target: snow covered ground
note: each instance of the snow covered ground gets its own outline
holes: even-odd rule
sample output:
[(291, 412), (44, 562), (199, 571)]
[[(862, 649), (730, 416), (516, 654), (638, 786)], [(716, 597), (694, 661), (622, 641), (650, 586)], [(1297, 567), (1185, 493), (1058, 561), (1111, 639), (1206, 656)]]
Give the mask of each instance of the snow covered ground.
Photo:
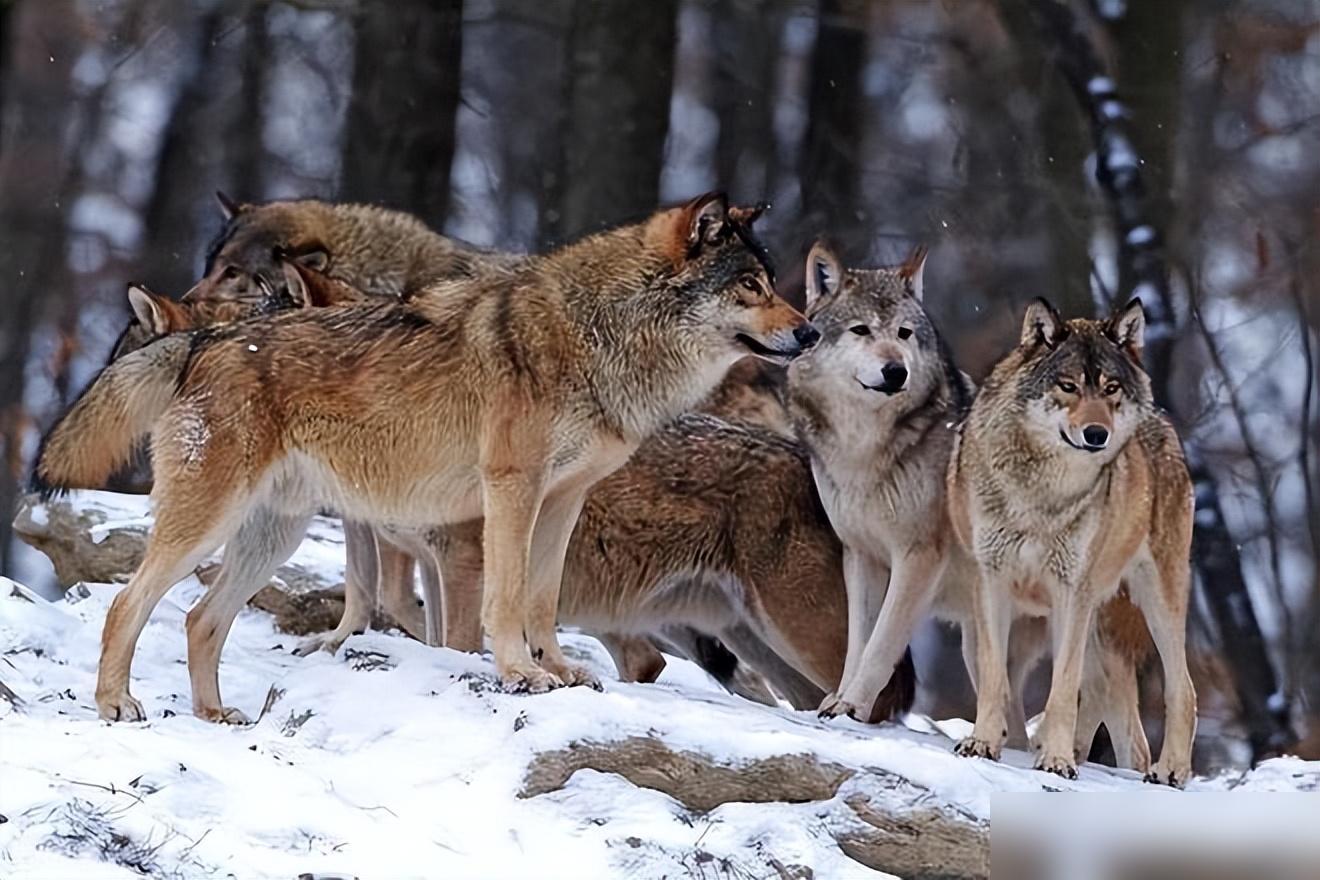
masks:
[[(635, 786), (622, 777), (583, 769), (558, 791), (522, 798), (527, 768), (536, 755), (577, 743), (647, 737), (732, 764), (780, 755), (810, 754), (826, 762), (873, 771), (979, 821), (988, 818), (994, 792), (1158, 790), (1170, 802), (1188, 795), (1142, 785), (1134, 774), (1086, 765), (1075, 783), (1032, 771), (1028, 754), (1008, 753), (1003, 764), (956, 758), (950, 750), (960, 722), (919, 730), (816, 720), (813, 714), (763, 707), (723, 693), (694, 665), (673, 659), (658, 685), (617, 684), (608, 655), (588, 636), (566, 635), (568, 651), (594, 666), (607, 684), (603, 693), (578, 688), (530, 697), (499, 693), (490, 658), (423, 646), (397, 634), (371, 633), (351, 638), (337, 656), (295, 657), (296, 638), (279, 632), (265, 613), (248, 609), (237, 620), (220, 668), (225, 701), (254, 717), (274, 701), (250, 727), (220, 727), (191, 717), (182, 619), (203, 588), (191, 577), (162, 601), (138, 644), (132, 688), (150, 716), (143, 724), (99, 722), (92, 699), (101, 625), (118, 585), (75, 587), (62, 602), (49, 603), (15, 582), (0, 579), (0, 680), (14, 697), (0, 697), (0, 874), (7, 878), (235, 877), (239, 878), (346, 877), (875, 877), (880, 875), (844, 855), (827, 829), (835, 802), (729, 804), (698, 814), (662, 792)], [(1192, 790), (1292, 791), (1320, 789), (1320, 764), (1280, 758), (1248, 774), (1193, 782)], [(324, 563), (324, 542), (307, 541), (305, 566)]]

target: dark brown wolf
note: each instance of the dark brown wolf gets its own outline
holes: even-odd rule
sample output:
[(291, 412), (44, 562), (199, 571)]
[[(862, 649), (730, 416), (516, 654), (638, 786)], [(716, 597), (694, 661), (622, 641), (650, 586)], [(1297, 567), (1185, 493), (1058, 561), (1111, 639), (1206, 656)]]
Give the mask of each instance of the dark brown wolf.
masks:
[[(161, 594), (219, 545), (250, 560), (232, 565), (188, 617), (195, 706), (204, 717), (229, 718), (210, 674), (233, 617), (273, 568), (291, 553), (315, 508), (332, 507), (358, 519), (421, 528), (484, 517), (482, 621), (491, 635), (498, 673), (508, 686), (535, 690), (592, 681), (588, 672), (563, 657), (554, 630), (567, 543), (590, 486), (619, 467), (648, 435), (707, 396), (732, 364), (747, 353), (785, 363), (815, 342), (816, 330), (774, 293), (765, 252), (719, 194), (709, 196), (477, 279), (441, 282), (407, 303), (304, 310), (236, 324), (191, 338), (167, 337), (111, 364), (47, 437), (35, 473), (44, 486), (86, 485), (122, 463), (138, 436), (153, 433), (156, 523), (145, 560), (106, 618), (97, 705), (106, 718), (142, 718), (142, 709), (127, 688), (135, 638)], [(176, 357), (180, 343), (190, 348), (181, 371), (152, 371), (153, 364)]]

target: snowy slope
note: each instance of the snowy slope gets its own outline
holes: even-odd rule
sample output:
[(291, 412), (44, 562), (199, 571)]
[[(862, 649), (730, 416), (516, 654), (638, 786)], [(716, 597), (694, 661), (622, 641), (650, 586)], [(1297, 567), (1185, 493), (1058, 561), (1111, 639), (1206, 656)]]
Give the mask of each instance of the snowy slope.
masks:
[[(693, 665), (673, 659), (658, 685), (617, 684), (609, 658), (592, 638), (566, 635), (569, 651), (591, 663), (607, 682), (604, 694), (578, 688), (530, 697), (498, 693), (490, 658), (430, 648), (395, 634), (370, 633), (350, 639), (338, 655), (292, 656), (296, 639), (273, 629), (270, 616), (250, 609), (238, 618), (224, 654), (220, 678), (226, 701), (256, 718), (273, 687), (279, 698), (257, 724), (241, 728), (214, 726), (191, 717), (183, 631), (184, 613), (203, 588), (190, 577), (163, 600), (139, 642), (132, 687), (151, 719), (138, 725), (99, 722), (92, 700), (101, 624), (118, 585), (75, 587), (64, 602), (48, 603), (11, 581), (0, 579), (0, 679), (21, 702), (0, 699), (0, 863), (3, 878), (110, 877), (156, 876), (315, 877), (539, 877), (794, 876), (795, 864), (828, 878), (883, 876), (845, 857), (824, 827), (831, 803), (728, 804), (698, 815), (667, 796), (609, 774), (581, 770), (561, 791), (519, 798), (528, 764), (536, 754), (578, 742), (653, 736), (676, 749), (704, 752), (731, 763), (785, 754), (815, 754), (825, 761), (888, 772), (976, 819), (987, 817), (995, 791), (1147, 789), (1132, 774), (1086, 766), (1075, 783), (1029, 770), (1030, 756), (1011, 752), (1001, 764), (955, 758), (948, 737), (891, 726), (877, 728), (752, 704), (719, 691)], [(1320, 766), (1283, 758), (1233, 780), (1197, 781), (1192, 787), (1316, 791)], [(324, 542), (308, 541), (302, 565), (325, 560)]]

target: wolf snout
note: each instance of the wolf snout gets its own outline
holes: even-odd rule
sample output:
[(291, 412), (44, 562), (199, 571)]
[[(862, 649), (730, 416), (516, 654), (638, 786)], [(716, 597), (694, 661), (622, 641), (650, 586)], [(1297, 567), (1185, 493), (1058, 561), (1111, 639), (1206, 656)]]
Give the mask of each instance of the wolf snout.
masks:
[(809, 322), (805, 322), (793, 330), (793, 336), (800, 349), (805, 350), (810, 348), (818, 342), (821, 336), (820, 332), (814, 325)]
[(901, 363), (889, 362), (882, 367), (881, 372), (886, 390), (899, 391), (905, 386), (908, 375), (908, 369)]
[(1082, 432), (1083, 439), (1087, 447), (1094, 450), (1104, 449), (1107, 445), (1110, 436), (1110, 432), (1105, 426), (1097, 424), (1089, 424), (1083, 427)]

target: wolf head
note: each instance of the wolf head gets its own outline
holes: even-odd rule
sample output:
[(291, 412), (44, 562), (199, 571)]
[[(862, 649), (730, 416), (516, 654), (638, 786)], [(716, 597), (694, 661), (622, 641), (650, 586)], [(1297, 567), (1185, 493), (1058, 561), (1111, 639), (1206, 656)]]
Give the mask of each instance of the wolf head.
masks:
[(208, 249), (203, 278), (184, 296), (185, 300), (230, 300), (259, 299), (265, 294), (260, 282), (264, 281), (269, 286), (278, 286), (283, 277), (282, 263), (291, 262), (316, 271), (325, 271), (331, 258), (318, 222), (321, 212), (309, 207), (309, 202), (273, 202), (261, 205), (240, 204), (218, 191), (216, 196), (225, 221), (225, 227)]
[(918, 248), (901, 265), (869, 270), (844, 269), (836, 255), (823, 243), (815, 244), (808, 255), (806, 270), (807, 315), (822, 333), (819, 345), (790, 368), (790, 382), (799, 387), (825, 391), (865, 411), (886, 408), (905, 411), (926, 402), (950, 377), (953, 367), (944, 344), (922, 304), (925, 249)]
[(109, 360), (113, 361), (144, 346), (159, 336), (257, 317), (292, 308), (317, 307), (361, 300), (364, 295), (347, 285), (300, 264), (285, 260), (280, 263), (281, 284), (277, 287), (261, 277), (240, 272), (244, 281), (256, 294), (237, 299), (212, 297), (176, 300), (153, 292), (142, 284), (130, 283), (127, 292), (132, 318), (113, 347)]
[(1043, 446), (1065, 447), (1079, 455), (1093, 454), (1110, 459), (1127, 441), (1153, 406), (1150, 382), (1140, 363), (1145, 323), (1141, 301), (1134, 299), (1106, 320), (1076, 319), (1064, 321), (1051, 304), (1040, 298), (1027, 308), (1016, 354), (1021, 361), (1013, 372), (1013, 395), (1032, 437)]
[(776, 363), (786, 363), (814, 344), (819, 335), (805, 317), (775, 293), (773, 268), (765, 248), (755, 237), (751, 226), (766, 207), (729, 207), (724, 194), (711, 193), (653, 216), (643, 229), (644, 246), (663, 260), (657, 295), (669, 298), (686, 332), (709, 348), (722, 350), (732, 359), (749, 354)]

